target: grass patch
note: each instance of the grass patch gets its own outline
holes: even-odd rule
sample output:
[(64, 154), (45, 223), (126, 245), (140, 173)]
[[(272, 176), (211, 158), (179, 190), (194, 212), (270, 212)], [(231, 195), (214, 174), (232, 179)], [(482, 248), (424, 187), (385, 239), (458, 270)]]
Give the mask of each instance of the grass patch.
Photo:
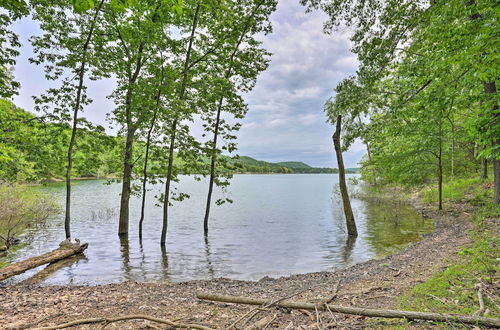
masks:
[[(478, 179), (461, 179), (449, 183), (444, 195), (447, 200), (453, 202), (466, 202), (472, 205), (474, 223), (474, 227), (469, 233), (473, 243), (470, 248), (463, 248), (458, 252), (457, 260), (445, 270), (437, 273), (429, 280), (420, 284), (400, 298), (401, 309), (447, 313), (455, 313), (469, 315), (473, 314), (479, 309), (478, 284), (483, 287), (485, 305), (490, 317), (500, 317), (499, 297), (496, 288), (499, 278), (500, 263), (498, 258), (500, 254), (500, 239), (499, 232), (500, 206), (492, 203), (492, 189), (485, 189), (485, 183)], [(423, 191), (424, 201), (434, 202), (434, 191), (428, 189)]]
[[(462, 202), (467, 201), (472, 202), (471, 197), (479, 198), (479, 199), (484, 201), (489, 193), (488, 189), (484, 189), (485, 182), (478, 178), (464, 178), (460, 179), (456, 179), (452, 181), (443, 182), (443, 200), (454, 202)], [(436, 203), (438, 200), (438, 191), (434, 184), (432, 187), (426, 187), (422, 189), (421, 194), (424, 203)]]

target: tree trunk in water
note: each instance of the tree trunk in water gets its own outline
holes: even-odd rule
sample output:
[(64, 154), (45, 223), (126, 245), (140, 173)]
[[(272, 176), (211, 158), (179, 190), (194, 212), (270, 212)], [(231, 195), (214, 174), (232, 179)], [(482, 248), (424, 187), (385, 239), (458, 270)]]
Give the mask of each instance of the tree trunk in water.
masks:
[[(492, 161), (493, 165), (494, 187), (494, 204), (500, 204), (500, 157), (493, 157)], [(492, 127), (498, 127), (500, 124), (500, 114), (497, 109), (499, 108), (498, 104), (494, 104), (493, 109)], [(484, 92), (487, 94), (496, 94), (497, 91), (495, 82), (485, 82), (484, 85)], [(500, 147), (500, 136), (493, 137), (492, 146), (495, 147)]]
[[(170, 143), (169, 156), (169, 160), (167, 172), (167, 176), (165, 189), (163, 209), (163, 220), (161, 237), (160, 244), (165, 246), (168, 223), (169, 193), (170, 189), (172, 172), (173, 167), (174, 153), (176, 134), (176, 128), (179, 120), (175, 118), (172, 125), (172, 129)], [(200, 8), (200, 2), (198, 2), (195, 10), (190, 38), (186, 55), (184, 65), (183, 77), (181, 87), (179, 94), (179, 100), (183, 100), (185, 95), (188, 73), (190, 57), (196, 29), (198, 21), (198, 17)]]
[(337, 159), (338, 164), (339, 176), (339, 182), (340, 190), (342, 197), (344, 213), (346, 218), (346, 223), (348, 231), (348, 235), (354, 236), (358, 235), (356, 226), (349, 198), (345, 177), (345, 171), (343, 161), (341, 146), (341, 115), (338, 115), (336, 122), (336, 129), (333, 135), (333, 141)]
[(161, 87), (163, 83), (164, 77), (164, 71), (162, 66), (161, 71), (161, 79), (156, 97), (156, 103), (155, 108), (151, 122), (151, 124), (148, 130), (147, 136), (145, 156), (143, 171), (142, 197), (141, 206), (141, 213), (139, 223), (139, 240), (142, 241), (142, 230), (145, 213), (146, 188), (147, 178), (147, 169), (149, 157), (150, 143), (151, 139), (151, 135), (155, 125), (158, 109), (160, 105), (161, 95)]
[(121, 201), (120, 206), (119, 221), (119, 225), (118, 236), (128, 236), (129, 212), (129, 203), (131, 192), (131, 181), (133, 166), (132, 159), (133, 153), (133, 149), (134, 133), (136, 132), (129, 127), (127, 127), (126, 146), (125, 144), (124, 163), (123, 161), (124, 168), (122, 184)]
[[(126, 95), (125, 106), (125, 114), (127, 129), (126, 142), (123, 161), (124, 167), (121, 198), (119, 217), (119, 224), (118, 235), (122, 237), (128, 236), (129, 216), (129, 203), (131, 192), (132, 169), (134, 165), (132, 161), (133, 153), (133, 146), (136, 128), (136, 124), (134, 124), (132, 116), (132, 97), (133, 89), (142, 67), (142, 57), (144, 45), (144, 42), (141, 42), (138, 49), (138, 53), (134, 71), (129, 77)], [(131, 69), (131, 64), (129, 62), (130, 67)]]
[(488, 177), (488, 163), (487, 159), (483, 157), (482, 159), (481, 157), (481, 161), (482, 171), (481, 178), (482, 180), (486, 180)]
[(66, 184), (66, 194), (65, 217), (65, 235), (66, 239), (71, 238), (70, 222), (71, 224), (71, 175), (73, 159), (72, 156), (74, 146), (76, 138), (78, 114), (81, 102), (81, 96), (83, 88), (83, 84), (86, 62), (87, 51), (92, 37), (96, 21), (103, 4), (104, 0), (101, 0), (92, 20), (90, 28), (83, 46), (82, 55), (83, 59), (80, 66), (78, 76), (78, 85), (73, 115), (73, 119), (71, 137), (67, 152)]
[(173, 169), (174, 151), (176, 135), (177, 120), (174, 120), (171, 128), (172, 134), (171, 132), (169, 151), (168, 165), (164, 196), (163, 214), (163, 218), (161, 238), (160, 242), (163, 247), (166, 242), (166, 238), (168, 223), (169, 194), (170, 190), (172, 173)]
[(216, 120), (214, 134), (212, 144), (213, 142), (212, 151), (210, 169), (209, 187), (207, 197), (205, 214), (204, 219), (204, 230), (205, 236), (208, 232), (208, 225), (211, 201), (213, 190), (215, 172), (216, 154), (216, 150), (220, 120), (222, 104), (224, 98), (225, 97), (221, 96), (218, 105)]

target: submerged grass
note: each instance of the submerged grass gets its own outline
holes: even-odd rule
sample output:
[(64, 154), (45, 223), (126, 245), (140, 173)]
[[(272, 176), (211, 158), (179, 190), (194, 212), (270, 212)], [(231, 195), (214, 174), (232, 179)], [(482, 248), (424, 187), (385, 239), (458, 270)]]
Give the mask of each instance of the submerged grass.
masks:
[[(492, 203), (493, 198), (492, 191), (485, 182), (478, 179), (465, 178), (452, 181), (444, 185), (443, 198), (449, 203), (466, 203), (470, 208), (475, 226), (469, 233), (473, 242), (471, 247), (457, 251), (457, 259), (445, 270), (437, 273), (427, 281), (418, 285), (400, 298), (401, 309), (472, 315), (479, 309), (478, 289), (482, 288), (485, 306), (485, 315), (492, 317), (500, 317), (500, 309), (498, 292), (500, 257), (500, 206)], [(437, 190), (429, 188), (422, 190), (423, 201), (434, 203), (437, 199)]]

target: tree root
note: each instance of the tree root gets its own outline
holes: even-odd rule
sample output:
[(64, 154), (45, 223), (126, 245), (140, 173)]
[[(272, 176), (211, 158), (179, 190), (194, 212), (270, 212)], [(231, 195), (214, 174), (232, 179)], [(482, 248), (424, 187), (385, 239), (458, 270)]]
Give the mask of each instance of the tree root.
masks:
[(69, 322), (57, 325), (44, 327), (35, 328), (32, 330), (51, 330), (62, 329), (74, 326), (88, 324), (102, 323), (104, 322), (106, 326), (111, 323), (116, 322), (128, 320), (146, 320), (159, 323), (165, 324), (173, 327), (180, 328), (194, 329), (205, 330), (213, 330), (212, 328), (201, 325), (195, 324), (187, 324), (177, 323), (169, 320), (157, 318), (151, 316), (145, 315), (127, 315), (123, 316), (109, 318), (94, 318), (82, 319)]
[[(316, 310), (316, 308), (320, 310), (327, 310), (326, 306), (333, 312), (371, 317), (393, 318), (416, 319), (443, 322), (454, 322), (466, 324), (489, 326), (489, 327), (500, 328), (500, 319), (482, 317), (478, 316), (469, 316), (450, 314), (420, 312), (396, 310), (375, 309), (354, 307), (345, 307), (337, 305), (321, 305), (297, 302), (280, 302), (275, 304), (276, 306), (294, 309)], [(197, 295), (198, 299), (223, 302), (256, 305), (261, 305), (266, 304), (267, 300), (261, 299), (242, 297), (219, 295), (198, 292)]]

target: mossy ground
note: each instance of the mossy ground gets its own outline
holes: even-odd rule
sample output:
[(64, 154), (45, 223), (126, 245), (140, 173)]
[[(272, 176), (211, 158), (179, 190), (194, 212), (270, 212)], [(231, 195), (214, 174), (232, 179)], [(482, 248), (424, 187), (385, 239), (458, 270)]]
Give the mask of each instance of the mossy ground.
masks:
[[(500, 263), (500, 238), (499, 234), (500, 206), (492, 204), (493, 192), (490, 184), (479, 179), (466, 179), (453, 180), (444, 185), (443, 195), (448, 208), (465, 204), (470, 210), (474, 224), (473, 230), (468, 231), (473, 243), (471, 247), (464, 247), (457, 251), (458, 258), (444, 270), (437, 273), (427, 281), (418, 285), (404, 295), (400, 297), (399, 301), (401, 309), (471, 315), (479, 309), (478, 288), (482, 287), (487, 317), (500, 317), (500, 311), (498, 291)], [(437, 197), (437, 190), (432, 188), (426, 188), (421, 191), (423, 201), (430, 203), (436, 202)]]

